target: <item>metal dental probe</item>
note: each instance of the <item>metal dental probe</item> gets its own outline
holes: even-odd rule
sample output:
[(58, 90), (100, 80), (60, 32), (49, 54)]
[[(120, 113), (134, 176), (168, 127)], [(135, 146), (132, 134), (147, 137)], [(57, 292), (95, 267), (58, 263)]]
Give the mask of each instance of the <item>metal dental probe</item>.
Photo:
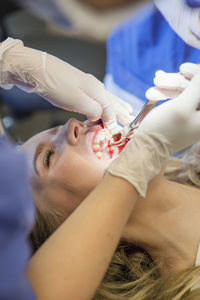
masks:
[(129, 125), (122, 128), (121, 132), (118, 133), (113, 135), (112, 138), (111, 147), (112, 145), (116, 145), (118, 146), (123, 145), (125, 141), (129, 140), (132, 136), (134, 132), (135, 129), (138, 128), (141, 122), (149, 112), (159, 101), (155, 101), (149, 100), (144, 105), (141, 110), (131, 123)]

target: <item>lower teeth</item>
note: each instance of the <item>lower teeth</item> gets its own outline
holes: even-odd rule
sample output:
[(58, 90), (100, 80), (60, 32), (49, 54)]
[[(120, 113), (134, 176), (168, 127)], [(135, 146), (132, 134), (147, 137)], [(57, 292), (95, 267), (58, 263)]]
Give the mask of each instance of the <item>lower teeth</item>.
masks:
[(96, 155), (100, 160), (102, 158), (103, 154), (102, 152), (98, 151), (97, 153), (96, 151)]
[(93, 150), (94, 152), (98, 152), (100, 149), (100, 145), (98, 144), (94, 144), (93, 146)]

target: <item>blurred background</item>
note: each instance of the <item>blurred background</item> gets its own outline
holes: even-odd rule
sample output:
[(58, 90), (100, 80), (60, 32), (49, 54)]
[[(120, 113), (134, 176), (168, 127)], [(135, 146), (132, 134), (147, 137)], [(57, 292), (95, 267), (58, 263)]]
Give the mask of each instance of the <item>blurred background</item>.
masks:
[[(9, 36), (15, 38), (21, 39), (26, 46), (45, 51), (58, 57), (87, 73), (91, 73), (100, 80), (103, 81), (105, 73), (106, 61), (106, 40), (113, 27), (131, 14), (151, 0), (17, 0), (0, 0), (0, 37), (2, 41)], [(4, 126), (14, 140), (23, 142), (32, 135), (45, 129), (65, 123), (71, 117), (75, 117), (80, 120), (84, 120), (84, 116), (79, 115), (61, 110), (54, 107), (45, 100), (34, 94), (28, 94), (16, 88), (8, 91), (0, 88), (0, 112)]]

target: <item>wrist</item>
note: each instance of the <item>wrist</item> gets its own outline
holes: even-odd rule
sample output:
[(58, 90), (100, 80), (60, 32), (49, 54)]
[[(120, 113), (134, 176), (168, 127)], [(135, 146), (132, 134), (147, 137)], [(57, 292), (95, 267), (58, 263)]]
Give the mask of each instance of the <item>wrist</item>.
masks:
[(123, 178), (135, 187), (141, 197), (145, 198), (148, 183), (159, 173), (165, 160), (170, 156), (170, 150), (169, 152), (170, 145), (168, 145), (164, 138), (158, 134), (153, 134), (147, 133), (140, 127), (135, 133), (132, 139), (121, 153), (111, 164), (108, 169), (108, 172), (113, 175)]

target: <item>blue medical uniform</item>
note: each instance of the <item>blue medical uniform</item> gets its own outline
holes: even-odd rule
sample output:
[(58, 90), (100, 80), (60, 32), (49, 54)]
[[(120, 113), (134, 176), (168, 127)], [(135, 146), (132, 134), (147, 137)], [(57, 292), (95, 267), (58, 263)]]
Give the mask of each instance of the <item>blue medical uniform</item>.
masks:
[(31, 300), (36, 299), (25, 275), (25, 269), (30, 253), (30, 249), (28, 244), (27, 237), (33, 224), (34, 214), (34, 207), (28, 180), (26, 164), (24, 155), (21, 153), (17, 153), (9, 141), (4, 137), (0, 136), (0, 300)]
[[(125, 91), (130, 95), (134, 95), (141, 102), (141, 106), (147, 101), (145, 97), (145, 91), (153, 85), (153, 79), (156, 71), (160, 69), (169, 72), (178, 72), (180, 64), (187, 62), (200, 63), (200, 50), (194, 48), (186, 44), (173, 30), (168, 24), (160, 12), (156, 9), (154, 5), (150, 4), (137, 13), (132, 15), (124, 22), (116, 27), (112, 32), (107, 41), (107, 74), (105, 78), (105, 86), (112, 92), (123, 98), (123, 93), (120, 95), (121, 91)], [(110, 88), (107, 79), (110, 75), (112, 78), (113, 85), (119, 89), (114, 89)], [(135, 102), (131, 103), (134, 108)], [(136, 107), (136, 112), (140, 108)]]
[(192, 7), (200, 7), (200, 1), (198, 0), (186, 0), (187, 4)]

